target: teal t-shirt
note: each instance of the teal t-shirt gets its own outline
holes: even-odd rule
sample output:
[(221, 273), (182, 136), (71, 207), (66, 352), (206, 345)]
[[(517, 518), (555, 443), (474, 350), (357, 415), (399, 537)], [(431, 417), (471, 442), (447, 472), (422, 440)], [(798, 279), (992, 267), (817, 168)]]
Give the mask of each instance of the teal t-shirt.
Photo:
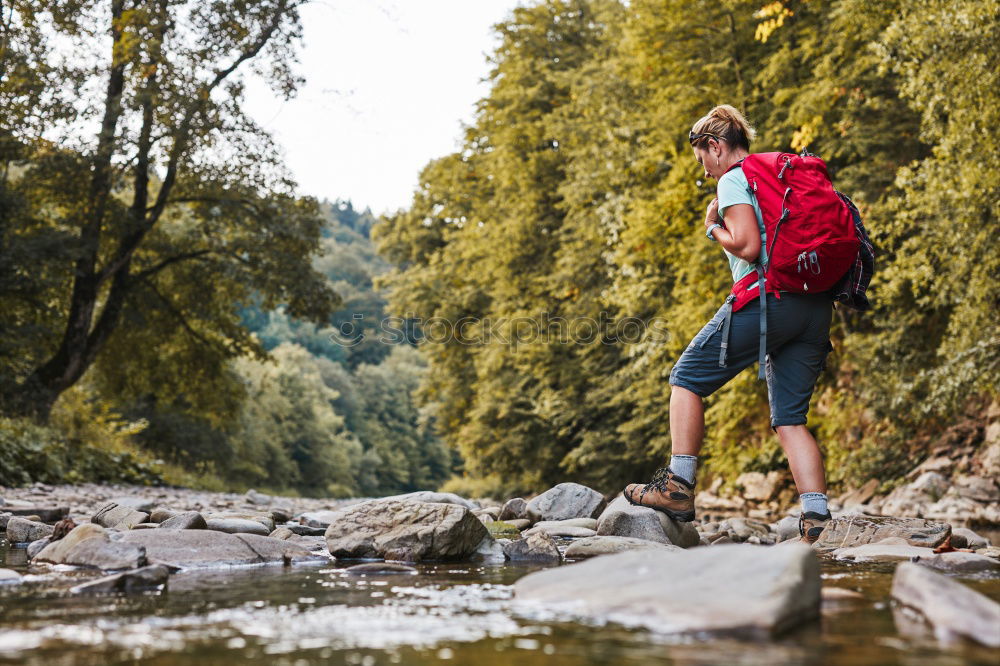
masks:
[[(717, 196), (719, 203), (719, 214), (725, 219), (725, 210), (734, 204), (748, 204), (752, 206), (756, 216), (761, 236), (761, 262), (766, 259), (765, 241), (766, 235), (760, 208), (741, 166), (726, 173), (719, 179), (717, 189)], [(752, 264), (731, 254), (723, 248), (729, 262), (734, 282), (738, 281), (755, 270)], [(756, 286), (756, 281), (751, 287)]]

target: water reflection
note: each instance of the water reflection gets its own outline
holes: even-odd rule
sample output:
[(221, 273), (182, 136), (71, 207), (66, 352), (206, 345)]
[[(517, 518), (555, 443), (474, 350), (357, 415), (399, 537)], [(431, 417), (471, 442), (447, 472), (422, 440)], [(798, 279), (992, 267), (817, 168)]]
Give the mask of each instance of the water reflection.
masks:
[[(888, 591), (893, 568), (824, 563), (824, 585), (853, 589), (864, 596), (846, 612), (825, 613), (821, 620), (772, 642), (751, 642), (662, 635), (615, 626), (586, 625), (564, 616), (523, 611), (512, 599), (512, 583), (537, 567), (439, 564), (420, 564), (417, 575), (347, 573), (342, 566), (270, 567), (187, 572), (173, 575), (164, 592), (130, 597), (81, 599), (68, 596), (67, 588), (94, 573), (31, 575), (24, 584), (0, 591), (0, 663), (51, 664), (295, 664), (458, 664), (535, 666), (673, 664), (799, 665), (810, 666), (997, 664), (1000, 652), (963, 645), (941, 647), (925, 638), (901, 636), (894, 625)], [(969, 578), (963, 582), (1000, 599), (1000, 578), (992, 577)], [(0, 556), (7, 566), (27, 570), (19, 551), (6, 552), (0, 543)]]

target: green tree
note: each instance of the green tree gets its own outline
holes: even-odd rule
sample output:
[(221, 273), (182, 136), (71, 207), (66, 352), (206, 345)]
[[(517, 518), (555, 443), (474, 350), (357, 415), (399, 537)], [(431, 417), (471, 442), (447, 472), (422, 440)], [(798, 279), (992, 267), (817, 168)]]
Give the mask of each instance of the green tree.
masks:
[[(0, 97), (10, 104), (3, 128), (4, 165), (0, 193), (4, 214), (0, 250), (5, 260), (1, 326), (8, 340), (3, 347), (0, 401), (7, 413), (45, 418), (57, 398), (99, 360), (108, 362), (107, 374), (136, 393), (203, 389), (206, 401), (217, 395), (226, 359), (264, 352), (239, 322), (237, 307), (256, 293), (268, 309), (284, 302), (291, 314), (322, 321), (339, 300), (307, 260), (317, 247), (321, 223), (315, 201), (297, 199), (269, 135), (241, 111), (245, 69), (265, 78), (277, 95), (291, 97), (300, 81), (291, 69), (300, 32), (299, 0), (227, 0), (207, 4), (193, 0), (81, 0), (74, 2), (13, 0), (4, 4)], [(152, 371), (147, 376), (120, 376), (130, 363)], [(195, 372), (208, 381), (191, 384)], [(74, 58), (60, 57), (73, 48)]]

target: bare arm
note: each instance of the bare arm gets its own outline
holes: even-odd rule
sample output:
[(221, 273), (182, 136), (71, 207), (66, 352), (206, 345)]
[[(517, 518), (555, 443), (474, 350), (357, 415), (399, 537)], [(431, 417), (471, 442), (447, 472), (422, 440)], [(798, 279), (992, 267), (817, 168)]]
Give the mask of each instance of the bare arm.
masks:
[(716, 229), (712, 232), (713, 237), (730, 253), (749, 262), (757, 261), (761, 251), (761, 242), (760, 233), (755, 213), (752, 206), (748, 204), (735, 204), (727, 208), (725, 221), (718, 214), (718, 201), (716, 198), (708, 207), (705, 223), (706, 228), (716, 223), (726, 225)]

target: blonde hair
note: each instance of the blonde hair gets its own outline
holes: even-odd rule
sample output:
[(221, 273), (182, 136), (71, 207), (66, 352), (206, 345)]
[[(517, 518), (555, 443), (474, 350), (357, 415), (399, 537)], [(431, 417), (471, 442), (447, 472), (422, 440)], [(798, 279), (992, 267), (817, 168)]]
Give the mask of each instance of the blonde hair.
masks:
[[(749, 145), (756, 135), (755, 130), (748, 122), (741, 112), (731, 105), (724, 104), (713, 107), (710, 112), (695, 123), (692, 128), (692, 136), (702, 134), (713, 136), (724, 141), (733, 147), (740, 147), (749, 150)], [(703, 136), (691, 142), (695, 146), (704, 146), (709, 136)]]

